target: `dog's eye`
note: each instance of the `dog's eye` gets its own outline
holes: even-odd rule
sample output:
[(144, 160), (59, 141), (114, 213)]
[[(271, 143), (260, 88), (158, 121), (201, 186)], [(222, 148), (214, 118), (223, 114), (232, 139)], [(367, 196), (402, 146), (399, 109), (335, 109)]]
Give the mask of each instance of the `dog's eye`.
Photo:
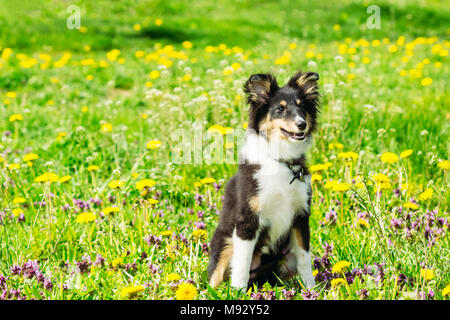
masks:
[(284, 111), (285, 109), (285, 107), (283, 106), (278, 106), (276, 110), (279, 114), (280, 113)]

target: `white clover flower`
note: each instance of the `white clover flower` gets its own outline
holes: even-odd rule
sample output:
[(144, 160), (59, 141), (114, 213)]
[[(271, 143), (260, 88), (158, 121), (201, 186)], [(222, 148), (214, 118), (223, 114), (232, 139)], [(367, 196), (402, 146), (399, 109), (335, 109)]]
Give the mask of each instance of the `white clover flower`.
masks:
[(317, 67), (317, 63), (315, 61), (311, 60), (310, 60), (307, 65), (308, 68), (315, 68)]

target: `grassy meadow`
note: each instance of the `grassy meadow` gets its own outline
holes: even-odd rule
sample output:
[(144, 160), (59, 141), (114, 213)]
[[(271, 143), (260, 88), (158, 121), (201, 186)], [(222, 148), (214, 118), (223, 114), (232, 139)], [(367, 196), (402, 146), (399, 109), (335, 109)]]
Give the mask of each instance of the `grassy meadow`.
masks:
[[(0, 0), (0, 295), (2, 299), (448, 299), (450, 292), (448, 123), (450, 119), (448, 83), (450, 40), (450, 10), (440, 1), (379, 1), (381, 29), (370, 29), (366, 26), (368, 1), (251, 1), (247, 0), (191, 1), (14, 1)], [(170, 156), (176, 145), (172, 135), (182, 129), (189, 135), (195, 125), (201, 125), (206, 146), (211, 139), (222, 139), (246, 128), (247, 108), (241, 87), (252, 73), (272, 72), (282, 84), (299, 69), (320, 73), (321, 109), (318, 128), (308, 161), (313, 177), (313, 195), (311, 219), (311, 252), (317, 287), (306, 291), (299, 276), (275, 287), (265, 285), (240, 293), (225, 283), (216, 289), (209, 288), (206, 272), (210, 239), (218, 220), (225, 183), (237, 171), (237, 165), (214, 163), (178, 164)], [(80, 29), (66, 28), (71, 3), (81, 8)], [(240, 142), (231, 138), (223, 146), (223, 152), (236, 154)]]

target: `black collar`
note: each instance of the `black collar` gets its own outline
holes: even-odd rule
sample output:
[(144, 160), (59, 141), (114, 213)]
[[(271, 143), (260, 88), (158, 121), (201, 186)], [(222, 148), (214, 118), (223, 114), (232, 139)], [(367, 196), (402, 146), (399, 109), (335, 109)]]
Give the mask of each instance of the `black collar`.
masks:
[[(300, 159), (300, 161), (289, 162), (282, 160), (280, 160), (280, 162), (285, 163), (287, 166), (291, 171), (293, 175), (293, 179), (288, 183), (291, 184), (297, 179), (301, 182), (305, 182), (305, 171), (303, 163)], [(295, 167), (298, 166), (300, 167), (296, 170), (294, 167)]]

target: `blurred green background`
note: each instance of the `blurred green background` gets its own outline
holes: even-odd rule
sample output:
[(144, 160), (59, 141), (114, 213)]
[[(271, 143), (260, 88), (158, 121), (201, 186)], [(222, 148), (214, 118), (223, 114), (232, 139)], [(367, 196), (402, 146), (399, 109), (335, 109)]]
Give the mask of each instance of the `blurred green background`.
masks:
[[(450, 18), (448, 1), (379, 1), (373, 2), (341, 0), (336, 2), (320, 0), (316, 1), (265, 0), (259, 1), (240, 0), (196, 1), (144, 1), (140, 0), (104, 1), (54, 1), (32, 0), (14, 1), (0, 0), (0, 45), (19, 48), (23, 50), (49, 46), (56, 50), (82, 50), (80, 43), (91, 45), (92, 50), (107, 50), (112, 48), (139, 47), (150, 45), (155, 41), (167, 43), (189, 40), (201, 45), (217, 45), (221, 43), (240, 46), (247, 49), (262, 42), (276, 42), (283, 38), (297, 38), (308, 41), (321, 42), (339, 41), (347, 37), (354, 38), (378, 39), (383, 37), (396, 38), (401, 35), (413, 38), (419, 36), (432, 37), (448, 37)], [(66, 19), (70, 16), (66, 9), (71, 5), (78, 5), (81, 10), (81, 24), (89, 29), (89, 36), (66, 28)], [(369, 16), (365, 9), (372, 4), (379, 6), (381, 13), (381, 29), (367, 30), (366, 21)], [(137, 23), (148, 22), (145, 32), (136, 35), (129, 23), (133, 20)], [(341, 31), (338, 35), (330, 31), (330, 26), (335, 24), (341, 25)], [(163, 18), (163, 26), (156, 26), (152, 23), (157, 18)]]

